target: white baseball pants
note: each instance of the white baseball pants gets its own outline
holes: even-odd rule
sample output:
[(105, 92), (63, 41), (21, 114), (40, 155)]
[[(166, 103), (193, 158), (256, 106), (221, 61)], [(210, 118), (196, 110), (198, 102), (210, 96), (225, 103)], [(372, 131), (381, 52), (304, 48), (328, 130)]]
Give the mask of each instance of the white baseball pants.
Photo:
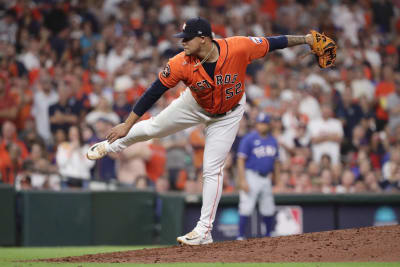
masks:
[(239, 193), (239, 214), (243, 216), (250, 216), (255, 208), (257, 201), (259, 201), (259, 211), (262, 216), (270, 216), (274, 215), (275, 211), (275, 205), (274, 198), (272, 192), (272, 186), (271, 177), (262, 177), (257, 173), (249, 169), (246, 169), (246, 180), (249, 186), (249, 193), (242, 190)]
[(211, 232), (222, 191), (223, 179), (223, 168), (225, 160), (230, 150), (237, 133), (239, 127), (239, 123), (244, 113), (244, 106), (246, 99), (245, 94), (241, 99), (238, 107), (234, 111), (228, 112), (225, 116), (217, 118), (211, 118), (207, 116), (205, 112), (197, 103), (191, 94), (190, 89), (186, 89), (181, 95), (155, 117), (136, 123), (125, 137), (119, 139), (110, 145), (109, 151), (118, 152), (132, 144), (137, 142), (149, 140), (153, 138), (161, 138), (201, 123), (206, 124), (205, 133), (205, 147), (203, 165), (203, 191), (202, 198), (203, 200), (200, 218), (195, 229), (200, 234), (207, 234)]

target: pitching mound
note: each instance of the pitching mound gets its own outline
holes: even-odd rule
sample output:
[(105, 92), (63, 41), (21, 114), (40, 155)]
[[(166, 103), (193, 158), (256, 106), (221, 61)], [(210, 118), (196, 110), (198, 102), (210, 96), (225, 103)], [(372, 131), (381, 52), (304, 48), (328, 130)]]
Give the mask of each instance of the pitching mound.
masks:
[(221, 242), (197, 247), (179, 246), (108, 253), (42, 260), (48, 262), (85, 262), (108, 263), (159, 263), (182, 262), (365, 262), (369, 261), (382, 262), (389, 262), (400, 261), (400, 225), (394, 226), (371, 227), (363, 228), (321, 232), (281, 237), (254, 239), (243, 241), (237, 241)]

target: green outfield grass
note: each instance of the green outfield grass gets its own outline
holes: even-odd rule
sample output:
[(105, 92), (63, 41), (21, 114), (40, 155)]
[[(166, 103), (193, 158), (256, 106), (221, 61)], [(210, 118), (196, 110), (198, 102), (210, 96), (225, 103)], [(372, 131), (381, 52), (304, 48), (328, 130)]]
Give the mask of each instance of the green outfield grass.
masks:
[(68, 247), (34, 248), (0, 248), (0, 266), (15, 267), (49, 267), (53, 266), (60, 267), (75, 267), (82, 266), (103, 267), (113, 265), (117, 266), (152, 267), (167, 267), (178, 266), (199, 267), (204, 266), (209, 267), (213, 266), (236, 267), (256, 267), (260, 266), (273, 267), (306, 267), (310, 266), (317, 267), (353, 267), (357, 266), (368, 267), (389, 267), (400, 266), (400, 263), (208, 263), (197, 263), (189, 264), (185, 263), (177, 264), (111, 264), (79, 263), (60, 263), (14, 262), (20, 260), (26, 260), (44, 258), (50, 258), (72, 256), (118, 251), (137, 249), (140, 249), (144, 247), (133, 247), (127, 246), (123, 247), (111, 246), (103, 246), (99, 247)]

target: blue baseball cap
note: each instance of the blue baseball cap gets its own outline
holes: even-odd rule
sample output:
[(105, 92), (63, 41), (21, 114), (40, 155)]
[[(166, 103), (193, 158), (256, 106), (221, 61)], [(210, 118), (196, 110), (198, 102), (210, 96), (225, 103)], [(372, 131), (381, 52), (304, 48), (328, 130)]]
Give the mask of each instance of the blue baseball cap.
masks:
[(205, 36), (209, 37), (213, 37), (212, 36), (211, 24), (205, 19), (201, 17), (196, 17), (198, 18), (194, 18), (187, 20), (183, 25), (182, 30), (183, 31), (179, 33), (172, 36), (178, 38), (191, 39), (195, 37)]
[(256, 120), (257, 123), (270, 123), (271, 120), (268, 114), (262, 112), (258, 114)]

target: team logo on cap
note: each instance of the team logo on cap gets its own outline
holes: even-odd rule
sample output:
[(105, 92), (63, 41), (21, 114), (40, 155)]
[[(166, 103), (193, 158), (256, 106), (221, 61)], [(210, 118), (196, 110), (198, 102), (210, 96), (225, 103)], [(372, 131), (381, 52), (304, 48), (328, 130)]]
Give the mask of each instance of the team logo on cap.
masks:
[(184, 31), (186, 27), (186, 23), (184, 23), (182, 27), (182, 28)]
[(164, 68), (161, 74), (162, 74), (163, 77), (166, 78), (170, 75), (170, 67), (168, 63)]
[(258, 37), (249, 37), (250, 40), (257, 44), (261, 44), (262, 42), (262, 38)]

